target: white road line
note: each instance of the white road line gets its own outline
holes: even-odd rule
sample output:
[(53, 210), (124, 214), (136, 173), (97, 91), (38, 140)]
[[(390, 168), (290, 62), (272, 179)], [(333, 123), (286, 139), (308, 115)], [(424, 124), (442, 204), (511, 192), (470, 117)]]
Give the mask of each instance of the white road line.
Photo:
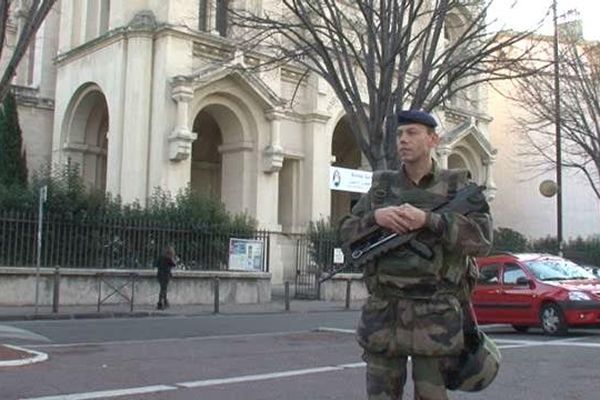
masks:
[(226, 378), (201, 380), (178, 383), (171, 385), (160, 385), (132, 388), (102, 391), (58, 395), (30, 398), (23, 398), (19, 400), (74, 400), (103, 399), (128, 395), (134, 395), (147, 394), (167, 391), (171, 391), (183, 388), (193, 388), (232, 384), (236, 383), (261, 381), (266, 380), (304, 375), (364, 367), (366, 364), (363, 362), (356, 363), (342, 364), (334, 366), (329, 366), (269, 373)]
[(307, 369), (284, 371), (269, 373), (218, 379), (213, 379), (178, 383), (175, 385), (187, 388), (203, 387), (243, 382), (250, 382), (274, 379), (288, 377), (311, 374), (325, 372), (337, 371), (343, 369), (343, 366), (328, 366), (324, 367), (320, 367)]
[(314, 332), (329, 332), (338, 333), (353, 334), (357, 333), (355, 329), (347, 329), (335, 328), (323, 327), (319, 327), (315, 329), (314, 328)]
[(45, 361), (48, 359), (48, 355), (45, 353), (37, 351), (26, 349), (21, 347), (8, 344), (4, 344), (4, 346), (12, 349), (30, 354), (30, 356), (26, 358), (12, 360), (0, 361), (0, 367), (11, 367), (27, 365)]
[(168, 391), (177, 390), (177, 387), (164, 385), (157, 385), (155, 386), (151, 386), (132, 388), (113, 390), (92, 392), (60, 395), (19, 399), (22, 400), (77, 400), (100, 399), (130, 395), (134, 395), (154, 393)]

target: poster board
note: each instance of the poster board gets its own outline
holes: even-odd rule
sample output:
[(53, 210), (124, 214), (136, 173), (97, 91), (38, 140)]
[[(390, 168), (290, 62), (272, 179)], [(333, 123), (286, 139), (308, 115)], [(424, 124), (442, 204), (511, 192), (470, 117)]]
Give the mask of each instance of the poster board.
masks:
[(258, 272), (262, 272), (263, 262), (263, 242), (259, 240), (255, 240), (230, 238), (228, 268), (230, 270)]

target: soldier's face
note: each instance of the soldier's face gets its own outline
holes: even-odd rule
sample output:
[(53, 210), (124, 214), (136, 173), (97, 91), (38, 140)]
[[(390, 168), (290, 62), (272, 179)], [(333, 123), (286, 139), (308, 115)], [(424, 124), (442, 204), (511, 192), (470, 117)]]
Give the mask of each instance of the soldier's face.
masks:
[(405, 163), (416, 163), (429, 158), (431, 153), (431, 150), (437, 146), (440, 137), (432, 130), (426, 126), (421, 124), (415, 123), (398, 127), (396, 142), (399, 159)]

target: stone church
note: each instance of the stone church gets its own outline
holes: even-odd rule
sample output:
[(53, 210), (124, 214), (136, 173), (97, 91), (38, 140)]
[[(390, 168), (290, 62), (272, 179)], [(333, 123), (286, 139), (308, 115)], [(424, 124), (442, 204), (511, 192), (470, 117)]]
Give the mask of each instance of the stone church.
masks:
[[(304, 232), (308, 223), (329, 216), (335, 218), (347, 212), (359, 194), (330, 190), (330, 166), (357, 169), (368, 169), (346, 123), (343, 110), (327, 84), (315, 75), (299, 82), (302, 72), (291, 66), (264, 72), (253, 72), (249, 67), (257, 60), (239, 50), (230, 37), (226, 1), (188, 0), (96, 0), (72, 1), (60, 0), (39, 31), (20, 67), (14, 81), (30, 172), (45, 162), (78, 164), (87, 185), (121, 196), (125, 202), (138, 200), (143, 203), (156, 187), (175, 192), (189, 185), (194, 189), (208, 192), (220, 199), (231, 212), (246, 212), (257, 219), (261, 227), (277, 232), (292, 233)], [(477, 182), (487, 185), (490, 199), (495, 195), (492, 173), (496, 152), (490, 143), (484, 89), (479, 87), (474, 92), (476, 101), (453, 100), (449, 106), (436, 112), (441, 127), (442, 141), (436, 157), (443, 166), (468, 168)], [(261, 7), (262, 1), (240, 1), (240, 6)], [(10, 21), (13, 32), (17, 32), (20, 22), (17, 17)]]

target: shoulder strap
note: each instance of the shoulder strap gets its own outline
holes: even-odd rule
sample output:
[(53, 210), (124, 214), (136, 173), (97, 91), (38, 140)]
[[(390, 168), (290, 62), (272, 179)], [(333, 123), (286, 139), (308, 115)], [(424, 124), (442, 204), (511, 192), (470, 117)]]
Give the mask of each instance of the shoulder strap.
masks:
[(380, 205), (384, 203), (390, 192), (391, 185), (393, 180), (396, 179), (396, 171), (388, 170), (382, 170), (373, 172), (372, 181), (370, 192), (372, 197), (372, 201), (374, 205)]
[(448, 183), (448, 187), (447, 194), (448, 197), (454, 197), (459, 188), (461, 188), (467, 184), (471, 178), (470, 172), (466, 169), (447, 169), (440, 171), (441, 178)]

